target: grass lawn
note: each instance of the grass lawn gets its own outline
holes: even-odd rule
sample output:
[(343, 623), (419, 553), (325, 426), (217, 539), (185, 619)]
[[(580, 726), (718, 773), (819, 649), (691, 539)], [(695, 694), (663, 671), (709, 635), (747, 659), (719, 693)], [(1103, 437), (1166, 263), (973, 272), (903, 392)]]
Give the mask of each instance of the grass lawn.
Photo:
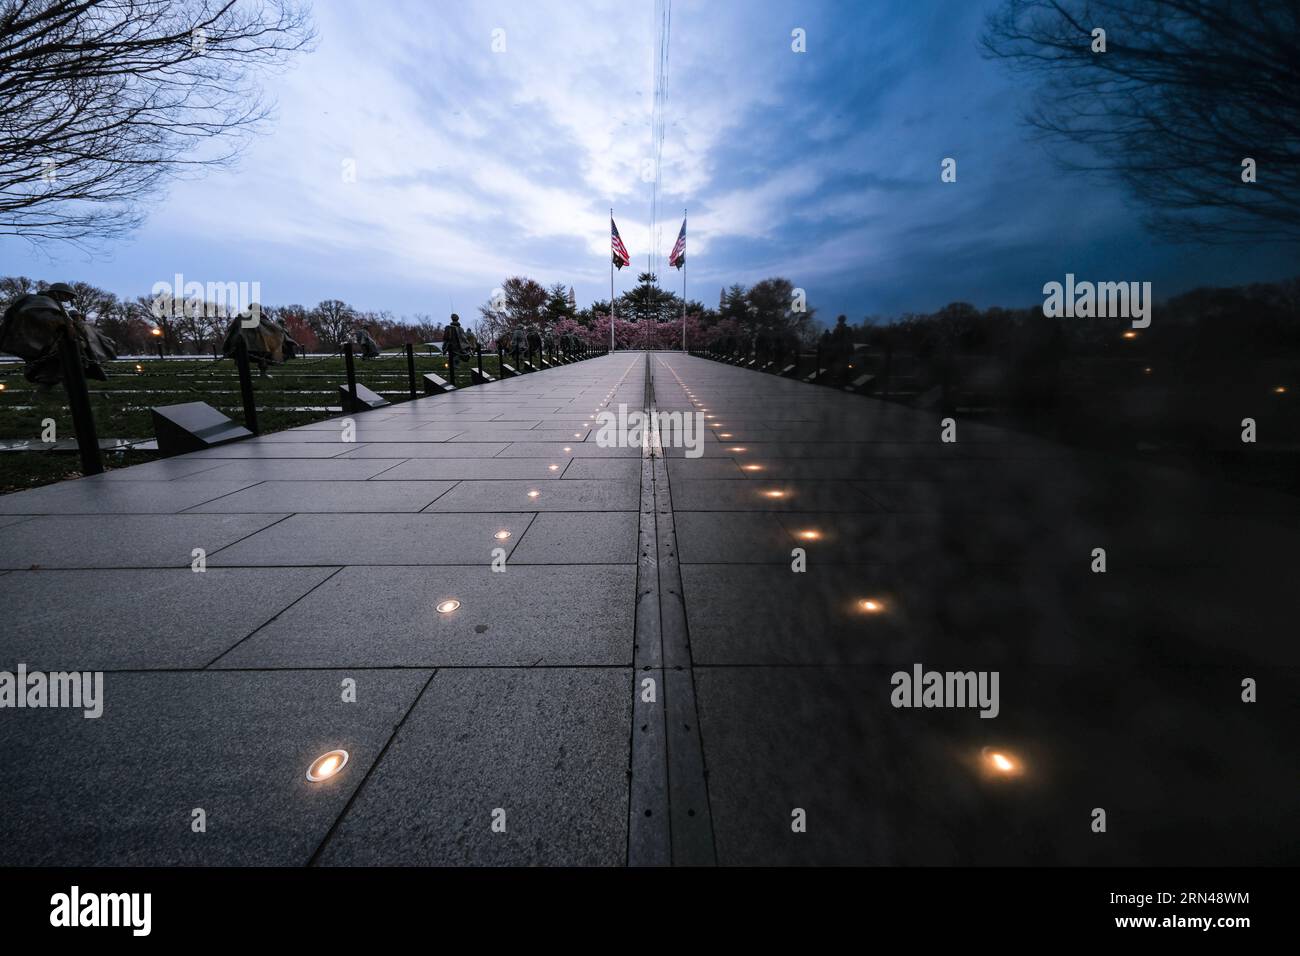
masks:
[[(233, 360), (191, 359), (116, 361), (105, 366), (109, 380), (88, 382), (98, 438), (146, 440), (154, 438), (150, 407), (202, 401), (241, 423), (244, 417), (237, 372)], [(296, 359), (270, 370), (268, 379), (253, 375), (260, 431), (274, 432), (341, 414), (337, 387), (347, 382), (343, 357)], [(0, 366), (0, 440), (43, 441), (48, 421), (54, 421), (54, 440), (71, 439), (75, 433), (63, 386), (43, 391), (22, 378), (22, 363), (6, 363)], [(40, 451), (0, 452), (0, 494), (80, 476), (79, 454)], [(410, 399), (406, 355), (387, 353), (379, 359), (355, 360), (356, 380), (395, 404)], [(423, 397), (422, 375), (431, 372), (449, 378), (443, 356), (416, 351), (417, 396)], [(106, 452), (104, 465), (109, 468), (144, 462), (160, 456), (154, 451)], [(483, 370), (497, 378), (497, 357), (484, 353)], [(457, 387), (470, 386), (469, 366), (457, 366)]]

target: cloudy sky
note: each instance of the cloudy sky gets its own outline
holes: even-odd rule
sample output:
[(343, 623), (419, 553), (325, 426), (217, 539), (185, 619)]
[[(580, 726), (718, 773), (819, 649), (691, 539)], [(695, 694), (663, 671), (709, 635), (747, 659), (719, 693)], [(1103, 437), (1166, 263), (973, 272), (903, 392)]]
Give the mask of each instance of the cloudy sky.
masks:
[[(673, 3), (659, 237), (649, 236), (651, 186), (641, 176), (651, 148), (656, 23), (653, 0), (417, 2), (316, 0), (319, 47), (266, 85), (278, 105), (276, 119), (234, 169), (175, 184), (138, 234), (90, 259), (76, 250), (0, 238), (0, 273), (88, 281), (133, 297), (180, 272), (187, 280), (260, 282), (263, 302), (312, 304), (336, 296), (364, 309), (471, 314), (509, 274), (574, 285), (580, 306), (609, 295), (607, 212), (611, 204), (635, 266), (617, 276), (617, 290), (627, 289), (651, 252), (664, 283), (678, 289), (681, 276), (664, 265), (685, 206), (690, 208), (687, 293), (713, 305), (722, 285), (782, 274), (804, 289), (822, 318), (932, 309), (952, 300), (1021, 306), (1040, 301), (1042, 284), (1072, 271), (1082, 278), (1153, 281), (1157, 300), (1199, 285), (1274, 279), (1295, 273), (1296, 249), (1210, 249), (1169, 245), (1145, 233), (1123, 193), (1059, 173), (1019, 123), (1026, 95), (1002, 66), (982, 58), (976, 45), (990, 2), (732, 2), (681, 0)], [(942, 158), (958, 159), (958, 182), (940, 182)], [(807, 53), (792, 52), (791, 30), (806, 30)]]

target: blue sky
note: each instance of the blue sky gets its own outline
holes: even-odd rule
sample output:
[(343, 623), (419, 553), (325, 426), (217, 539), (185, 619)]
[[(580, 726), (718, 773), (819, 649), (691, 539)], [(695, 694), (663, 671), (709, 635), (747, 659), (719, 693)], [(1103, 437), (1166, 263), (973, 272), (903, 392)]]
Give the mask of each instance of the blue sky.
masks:
[[(640, 175), (651, 150), (655, 29), (652, 0), (462, 3), (316, 0), (319, 47), (266, 84), (278, 107), (274, 124), (252, 143), (237, 167), (174, 184), (139, 233), (90, 259), (78, 250), (0, 237), (0, 273), (89, 281), (124, 295), (141, 295), (180, 272), (187, 280), (260, 282), (264, 302), (275, 304), (341, 298), (360, 308), (443, 317), (452, 308), (470, 315), (509, 274), (574, 285), (580, 306), (608, 296), (607, 211), (612, 204), (634, 264), (616, 277), (621, 292), (646, 263), (651, 186)], [(1026, 96), (1003, 66), (981, 58), (977, 44), (988, 2), (773, 3), (678, 0), (674, 3), (656, 267), (666, 285), (679, 290), (681, 276), (664, 264), (685, 207), (690, 207), (687, 294), (715, 305), (720, 286), (781, 274), (803, 288), (822, 319), (929, 310), (959, 298), (980, 306), (1040, 303), (1042, 284), (1072, 271), (1082, 278), (1152, 281), (1157, 300), (1198, 285), (1276, 279), (1295, 273), (1296, 248), (1206, 248), (1170, 244), (1147, 234), (1123, 192), (1059, 172), (1019, 123)], [(940, 162), (957, 158), (957, 183), (940, 182)], [(793, 29), (806, 30), (807, 53), (791, 51)], [(492, 52), (493, 30), (504, 30), (505, 52)], [(357, 181), (345, 183), (342, 168), (354, 160)]]

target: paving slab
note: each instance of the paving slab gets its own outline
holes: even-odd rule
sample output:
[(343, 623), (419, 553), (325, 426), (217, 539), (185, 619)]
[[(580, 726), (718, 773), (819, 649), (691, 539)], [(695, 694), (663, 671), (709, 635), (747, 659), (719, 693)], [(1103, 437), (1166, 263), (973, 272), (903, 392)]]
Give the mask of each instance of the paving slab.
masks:
[[(509, 669), (439, 671), (321, 855), (322, 865), (528, 865), (613, 866), (626, 861), (628, 725), (631, 718), (632, 684), (630, 669)], [(504, 822), (504, 832), (493, 832), (494, 810)]]
[(422, 479), (432, 479), (456, 481), (469, 479), (483, 480), (517, 478), (522, 479), (557, 479), (566, 473), (571, 459), (567, 456), (550, 459), (444, 458), (425, 458), (414, 457), (376, 476), (379, 481)]
[[(347, 567), (216, 662), (222, 668), (443, 666), (454, 665), (627, 665), (631, 663), (635, 571), (631, 566), (593, 566), (535, 567), (508, 565), (504, 573), (485, 567)], [(458, 608), (441, 614), (436, 606), (448, 600), (460, 601)]]
[[(501, 547), (509, 555), (526, 530), (534, 515), (502, 512), (466, 514), (294, 514), (268, 529), (262, 537), (252, 536), (237, 545), (209, 555), (209, 566), (463, 565), (489, 566), (493, 550)], [(510, 532), (511, 538), (501, 541), (494, 537), (499, 532)], [(192, 516), (211, 520), (216, 516)]]
[(275, 480), (337, 480), (362, 481), (376, 476), (401, 463), (406, 459), (386, 457), (361, 460), (331, 459), (327, 461), (280, 459), (272, 460), (248, 460), (228, 461), (213, 469), (191, 476), (185, 476), (175, 479), (179, 482), (199, 480), (213, 481), (224, 480), (244, 480), (249, 482)]
[[(80, 711), (47, 708), (9, 711), (0, 723), (0, 789), (5, 813), (0, 813), (0, 866), (306, 865), (429, 678), (429, 671), (400, 671), (219, 673), (215, 672), (110, 673), (103, 676), (103, 716), (86, 720)], [(338, 775), (321, 783), (308, 782), (305, 771), (317, 757), (336, 748), (348, 751), (348, 763)], [(342, 702), (342, 680), (356, 680), (356, 704)], [(207, 832), (193, 832), (194, 810), (203, 810)]]
[(433, 503), (427, 510), (431, 512), (464, 512), (497, 511), (526, 508), (537, 512), (554, 511), (635, 511), (639, 505), (639, 482), (632, 480), (565, 480), (555, 482), (488, 480), (463, 482)]
[(194, 559), (192, 551), (198, 547), (206, 551), (210, 565), (214, 553), (283, 519), (285, 515), (116, 515), (40, 516), (0, 529), (0, 568), (116, 568), (189, 567)]
[(637, 512), (552, 512), (537, 515), (509, 559), (514, 564), (632, 564), (637, 560), (638, 520)]
[(34, 670), (105, 670), (202, 668), (325, 580), (333, 570), (317, 568), (231, 569), (212, 568), (199, 574), (188, 569), (15, 571), (0, 578), (0, 605), (5, 608), (3, 648), (9, 671), (19, 660)]
[(454, 486), (455, 481), (376, 481), (370, 482), (318, 480), (299, 480), (295, 481), (265, 481), (190, 508), (188, 513), (349, 513), (354, 514), (420, 511)]
[(16, 493), (0, 496), (0, 512), (12, 514), (53, 515), (96, 514), (163, 514), (176, 513), (248, 487), (253, 480), (206, 480), (195, 475), (184, 481), (159, 480), (100, 482), (86, 479), (66, 481)]

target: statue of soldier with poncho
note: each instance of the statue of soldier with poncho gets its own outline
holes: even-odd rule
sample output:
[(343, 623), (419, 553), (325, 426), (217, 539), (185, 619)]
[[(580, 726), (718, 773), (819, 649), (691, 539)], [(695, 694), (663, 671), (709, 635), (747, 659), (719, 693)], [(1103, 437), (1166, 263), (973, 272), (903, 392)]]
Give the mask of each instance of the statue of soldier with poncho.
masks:
[(228, 326), (222, 349), (224, 357), (234, 358), (241, 338), (244, 344), (249, 361), (257, 364), (261, 377), (268, 377), (267, 368), (269, 364), (279, 365), (298, 354), (300, 347), (283, 325), (264, 314), (259, 305), (253, 304), (249, 309), (234, 318)]
[(0, 322), (0, 351), (25, 359), (25, 379), (45, 388), (62, 383), (63, 375), (60, 347), (69, 337), (79, 345), (83, 368), (87, 377), (103, 381), (108, 378), (100, 364), (116, 358), (117, 352), (113, 342), (84, 320), (74, 306), (75, 292), (68, 284), (57, 282), (40, 292), (23, 295), (10, 304)]
[(458, 360), (466, 359), (470, 355), (466, 330), (460, 325), (460, 318), (458, 314), (452, 313), (449, 325), (444, 329), (443, 346), (443, 353), (449, 358), (454, 357)]

